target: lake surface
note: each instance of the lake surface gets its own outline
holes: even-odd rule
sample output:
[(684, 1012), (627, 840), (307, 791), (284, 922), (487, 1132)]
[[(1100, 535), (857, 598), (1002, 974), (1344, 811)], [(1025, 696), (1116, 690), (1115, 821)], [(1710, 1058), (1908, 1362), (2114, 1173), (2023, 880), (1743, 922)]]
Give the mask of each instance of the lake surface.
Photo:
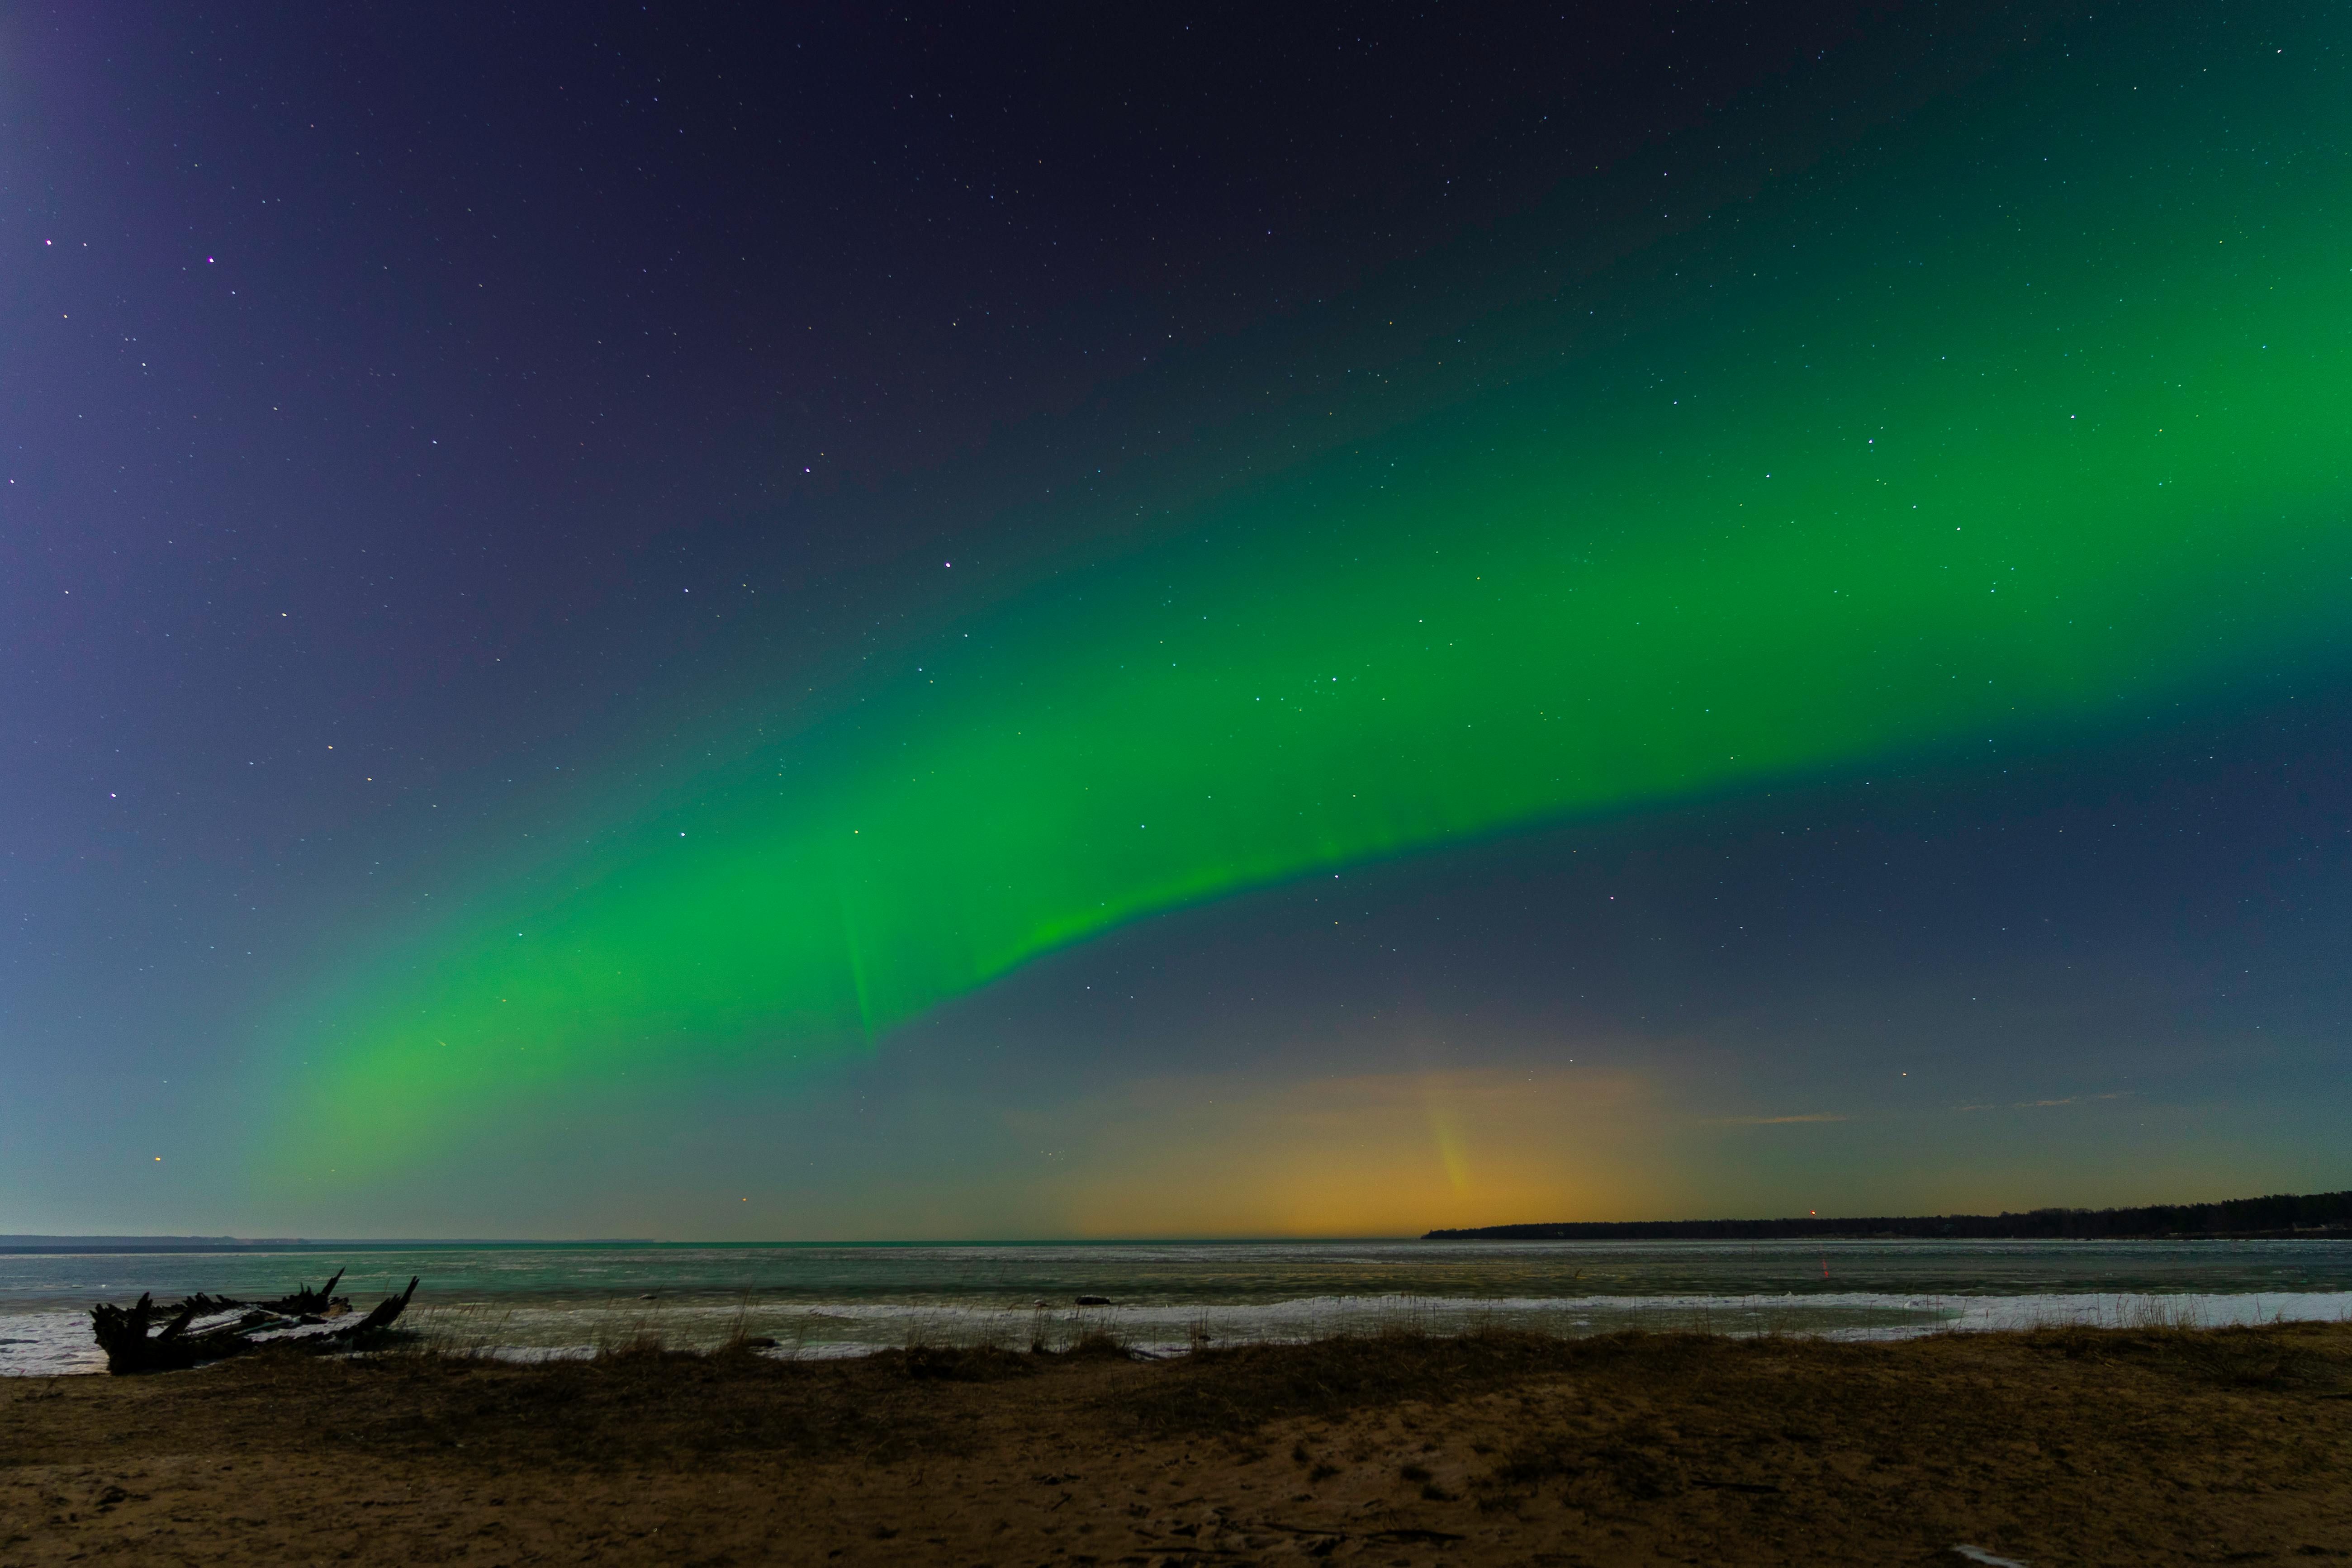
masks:
[[(1343, 1241), (732, 1246), (577, 1244), (260, 1249), (219, 1253), (101, 1252), (0, 1254), (0, 1373), (98, 1370), (86, 1317), (91, 1303), (206, 1293), (266, 1300), (347, 1268), (341, 1288), (362, 1309), (417, 1274), (425, 1280), (405, 1323), (443, 1342), (509, 1355), (579, 1354), (649, 1334), (683, 1348), (715, 1346), (738, 1331), (779, 1341), (779, 1353), (835, 1356), (918, 1342), (1056, 1345), (1099, 1328), (1150, 1350), (1412, 1326), (1445, 1333), (1491, 1323), (1577, 1335), (1643, 1327), (1875, 1337), (2070, 1321), (2117, 1324), (2352, 1318), (2352, 1241), (1866, 1241), (1468, 1242)], [(1077, 1307), (1080, 1295), (1109, 1298), (1108, 1307)]]

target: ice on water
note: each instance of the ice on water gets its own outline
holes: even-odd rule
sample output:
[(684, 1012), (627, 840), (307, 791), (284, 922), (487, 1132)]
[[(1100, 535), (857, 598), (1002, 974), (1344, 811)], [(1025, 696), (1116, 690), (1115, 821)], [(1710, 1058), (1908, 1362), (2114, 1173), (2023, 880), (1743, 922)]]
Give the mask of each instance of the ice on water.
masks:
[[(579, 1355), (649, 1338), (677, 1348), (712, 1348), (738, 1334), (776, 1340), (778, 1355), (836, 1356), (912, 1343), (1060, 1347), (1097, 1330), (1149, 1352), (1410, 1328), (1447, 1334), (1492, 1325), (1579, 1336), (1639, 1328), (1871, 1339), (2063, 1324), (2206, 1326), (2352, 1317), (2352, 1242), (1451, 1243), (1352, 1241), (887, 1247), (482, 1247), (260, 1253), (0, 1256), (0, 1373), (100, 1370), (86, 1314), (92, 1300), (175, 1300), (191, 1290), (262, 1299), (349, 1263), (343, 1287), (362, 1308), (418, 1273), (425, 1281), (404, 1325), (446, 1347), (520, 1358)], [(1078, 1295), (1109, 1296), (1110, 1307), (1077, 1308)]]

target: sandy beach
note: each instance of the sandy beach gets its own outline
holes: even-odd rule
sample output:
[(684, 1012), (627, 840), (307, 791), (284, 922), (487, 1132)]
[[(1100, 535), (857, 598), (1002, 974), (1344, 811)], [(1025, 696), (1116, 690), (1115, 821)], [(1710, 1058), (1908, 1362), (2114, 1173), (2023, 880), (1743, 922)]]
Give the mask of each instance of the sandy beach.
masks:
[(851, 1362), (795, 1363), (741, 1351), (698, 1357), (643, 1348), (583, 1363), (525, 1365), (407, 1354), (341, 1361), (272, 1356), (152, 1378), (22, 1378), (0, 1385), (0, 1564), (353, 1563), (1233, 1564), (1311, 1559), (1381, 1564), (1963, 1563), (1955, 1544), (2037, 1566), (2352, 1558), (2352, 1326), (2318, 1324), (2211, 1331), (2064, 1330), (1868, 1344), (1654, 1334), (1568, 1342), (1517, 1334), (1340, 1340), (1139, 1363), (1104, 1345), (1057, 1357), (921, 1348)]

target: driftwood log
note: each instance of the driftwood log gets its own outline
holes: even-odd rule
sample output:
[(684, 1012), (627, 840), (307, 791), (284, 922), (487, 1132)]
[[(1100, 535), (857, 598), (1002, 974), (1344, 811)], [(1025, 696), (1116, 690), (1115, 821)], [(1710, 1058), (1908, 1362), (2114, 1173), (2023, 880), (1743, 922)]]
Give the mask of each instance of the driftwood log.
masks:
[(92, 1308), (93, 1333), (107, 1355), (110, 1373), (127, 1373), (181, 1369), (277, 1344), (314, 1351), (351, 1349), (391, 1328), (414, 1297), (419, 1279), (414, 1276), (404, 1291), (387, 1297), (365, 1315), (355, 1314), (348, 1299), (331, 1294), (343, 1271), (340, 1270), (319, 1289), (301, 1288), (276, 1300), (257, 1303), (194, 1292), (174, 1307), (156, 1308), (149, 1292), (128, 1309), (102, 1303)]

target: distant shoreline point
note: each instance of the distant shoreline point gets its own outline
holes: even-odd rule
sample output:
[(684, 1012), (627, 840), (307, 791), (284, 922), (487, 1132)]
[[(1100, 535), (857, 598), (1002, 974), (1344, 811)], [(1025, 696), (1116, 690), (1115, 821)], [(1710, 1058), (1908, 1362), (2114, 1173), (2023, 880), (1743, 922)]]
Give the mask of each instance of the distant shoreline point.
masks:
[(1424, 1240), (1586, 1240), (2069, 1239), (2352, 1239), (2352, 1191), (2302, 1195), (2277, 1194), (2206, 1204), (2101, 1209), (2043, 1208), (2021, 1213), (1897, 1216), (1535, 1223), (1428, 1231)]

